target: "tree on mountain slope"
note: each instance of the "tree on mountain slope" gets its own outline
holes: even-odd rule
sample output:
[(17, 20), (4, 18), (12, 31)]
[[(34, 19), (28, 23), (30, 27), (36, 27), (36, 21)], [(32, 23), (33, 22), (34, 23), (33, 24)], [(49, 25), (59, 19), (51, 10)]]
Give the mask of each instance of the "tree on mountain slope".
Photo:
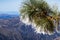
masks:
[[(43, 0), (27, 0), (23, 2), (23, 6), (21, 6), (20, 13), (21, 11), (20, 15), (21, 13), (21, 17), (23, 20), (27, 19), (28, 18), (30, 24), (31, 22), (32, 26), (34, 24), (36, 28), (40, 28), (40, 30), (42, 30), (47, 33), (53, 33), (56, 27), (58, 27), (59, 17), (58, 18), (59, 12), (58, 11), (51, 8), (50, 7), (47, 2), (46, 2)], [(56, 23), (54, 25), (54, 20)], [(27, 21), (28, 20), (26, 20), (26, 21)]]

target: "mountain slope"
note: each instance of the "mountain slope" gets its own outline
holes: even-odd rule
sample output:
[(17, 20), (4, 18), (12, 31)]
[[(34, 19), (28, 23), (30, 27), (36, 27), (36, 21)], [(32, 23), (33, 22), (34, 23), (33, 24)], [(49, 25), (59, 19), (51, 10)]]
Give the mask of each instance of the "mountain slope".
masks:
[(53, 35), (49, 35), (45, 34), (47, 35), (41, 34), (39, 34), (35, 32), (34, 33), (35, 29), (33, 29), (31, 25), (26, 25), (20, 21), (20, 20), (19, 16), (14, 16), (13, 18), (10, 14), (11, 18), (9, 17), (6, 19), (7, 18), (3, 19), (5, 18), (0, 18), (0, 40), (54, 40), (56, 38), (60, 37), (60, 33), (55, 32)]

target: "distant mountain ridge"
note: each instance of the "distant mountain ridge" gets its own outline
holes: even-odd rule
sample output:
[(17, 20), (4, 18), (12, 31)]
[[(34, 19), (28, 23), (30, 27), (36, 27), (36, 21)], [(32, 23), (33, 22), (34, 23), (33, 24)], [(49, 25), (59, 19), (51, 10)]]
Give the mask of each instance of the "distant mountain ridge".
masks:
[(19, 13), (17, 12), (7, 12), (3, 13), (5, 12), (0, 12), (0, 19), (6, 19), (16, 17), (20, 16), (19, 15)]

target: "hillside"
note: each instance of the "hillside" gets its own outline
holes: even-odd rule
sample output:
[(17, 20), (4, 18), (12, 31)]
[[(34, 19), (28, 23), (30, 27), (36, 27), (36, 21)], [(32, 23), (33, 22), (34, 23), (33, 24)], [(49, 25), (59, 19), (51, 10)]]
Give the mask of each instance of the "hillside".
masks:
[[(34, 31), (36, 31), (34, 30), (31, 25), (26, 25), (20, 21), (20, 19), (19, 16), (13, 16), (13, 15), (10, 15), (9, 17), (8, 15), (4, 15), (4, 17), (6, 17), (5, 20), (1, 14), (1, 18), (0, 18), (0, 40), (55, 40), (55, 38), (57, 38), (60, 37), (60, 33), (55, 33), (53, 35), (47, 35), (47, 34), (46, 35), (43, 35), (43, 34), (38, 34), (35, 32)], [(7, 16), (8, 16), (8, 19)], [(12, 16), (13, 16), (13, 17)]]

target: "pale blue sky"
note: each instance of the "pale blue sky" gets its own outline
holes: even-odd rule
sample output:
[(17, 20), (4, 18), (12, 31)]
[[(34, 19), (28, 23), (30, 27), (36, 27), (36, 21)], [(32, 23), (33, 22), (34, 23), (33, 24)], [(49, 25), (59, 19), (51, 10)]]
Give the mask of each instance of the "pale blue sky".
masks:
[(8, 11), (18, 11), (19, 9), (20, 4), (21, 5), (22, 0), (0, 0), (0, 11), (5, 11), (3, 12)]
[(49, 5), (51, 6), (55, 5), (54, 6), (58, 8), (59, 12), (60, 10), (60, 0), (46, 0)]
[[(4, 12), (9, 11), (18, 11), (19, 10), (19, 6), (21, 6), (21, 2), (24, 0), (0, 0), (0, 11)], [(52, 6), (53, 5), (57, 5), (59, 10), (60, 10), (60, 0), (45, 0)]]

